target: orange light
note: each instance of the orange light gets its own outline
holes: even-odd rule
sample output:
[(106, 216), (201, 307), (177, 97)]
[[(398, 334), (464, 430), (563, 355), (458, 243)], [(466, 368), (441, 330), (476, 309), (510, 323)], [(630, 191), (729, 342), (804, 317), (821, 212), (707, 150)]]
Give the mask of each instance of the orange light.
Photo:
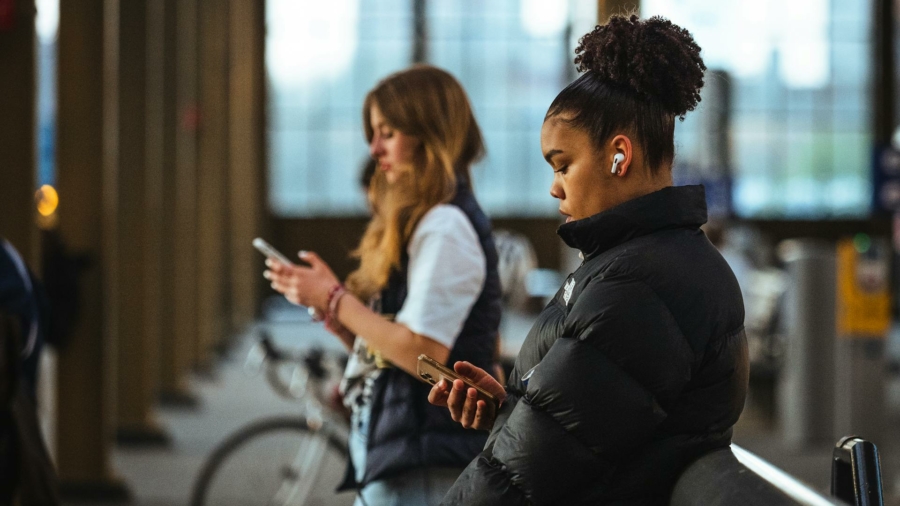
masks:
[(36, 192), (37, 208), (39, 214), (45, 217), (51, 216), (57, 209), (59, 202), (58, 192), (50, 185), (44, 185)]

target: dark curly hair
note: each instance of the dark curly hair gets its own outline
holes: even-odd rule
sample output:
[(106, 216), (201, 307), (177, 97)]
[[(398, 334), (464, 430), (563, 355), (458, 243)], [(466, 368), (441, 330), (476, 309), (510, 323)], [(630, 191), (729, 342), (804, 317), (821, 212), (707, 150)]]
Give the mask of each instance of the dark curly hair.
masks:
[(606, 25), (601, 25), (582, 37), (576, 51), (575, 65), (582, 75), (563, 90), (551, 104), (545, 119), (564, 113), (572, 115), (567, 120), (574, 126), (586, 130), (598, 148), (613, 135), (624, 130), (633, 133), (639, 142), (650, 169), (655, 171), (670, 166), (674, 158), (674, 118), (681, 118), (698, 105), (706, 67), (700, 56), (700, 49), (688, 31), (661, 17), (653, 17), (643, 21), (633, 14), (630, 18), (613, 16)]

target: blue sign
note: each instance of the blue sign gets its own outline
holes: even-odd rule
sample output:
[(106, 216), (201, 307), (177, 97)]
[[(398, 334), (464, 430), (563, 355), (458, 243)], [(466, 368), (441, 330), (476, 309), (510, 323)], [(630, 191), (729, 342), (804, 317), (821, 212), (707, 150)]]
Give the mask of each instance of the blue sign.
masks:
[(873, 155), (873, 209), (879, 211), (900, 212), (900, 151), (890, 146), (875, 148)]

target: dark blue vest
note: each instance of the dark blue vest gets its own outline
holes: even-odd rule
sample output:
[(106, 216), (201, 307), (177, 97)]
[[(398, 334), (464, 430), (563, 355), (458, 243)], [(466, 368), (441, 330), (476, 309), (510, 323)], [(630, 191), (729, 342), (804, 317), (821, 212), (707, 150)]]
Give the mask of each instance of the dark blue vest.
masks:
[[(396, 367), (383, 371), (376, 381), (370, 420), (365, 474), (360, 487), (372, 481), (391, 477), (411, 469), (425, 467), (453, 467), (464, 468), (483, 448), (487, 438), (487, 432), (464, 429), (451, 419), (447, 408), (432, 406), (426, 399), (431, 387)], [(462, 210), (474, 227), (485, 255), (487, 268), (485, 284), (450, 352), (448, 365), (463, 359), (488, 371), (492, 370), (497, 351), (497, 339), (501, 313), (501, 290), (497, 266), (498, 257), (491, 233), (491, 226), (467, 184), (461, 183), (451, 204)], [(408, 292), (407, 279), (408, 258), (403, 257), (401, 269), (393, 273), (382, 295), (382, 314), (396, 314), (400, 310)], [(344, 486), (353, 486), (353, 472), (349, 472)]]

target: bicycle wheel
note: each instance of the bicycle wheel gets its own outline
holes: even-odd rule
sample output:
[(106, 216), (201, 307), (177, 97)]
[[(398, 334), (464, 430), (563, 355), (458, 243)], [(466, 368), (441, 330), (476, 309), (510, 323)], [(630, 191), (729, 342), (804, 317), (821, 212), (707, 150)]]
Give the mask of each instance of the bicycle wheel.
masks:
[(201, 469), (192, 491), (190, 506), (267, 505), (330, 505), (349, 504), (353, 502), (353, 494), (336, 494), (335, 489), (343, 476), (346, 460), (345, 444), (332, 434), (324, 430), (312, 430), (302, 417), (268, 419), (250, 424), (229, 437), (213, 451)]

